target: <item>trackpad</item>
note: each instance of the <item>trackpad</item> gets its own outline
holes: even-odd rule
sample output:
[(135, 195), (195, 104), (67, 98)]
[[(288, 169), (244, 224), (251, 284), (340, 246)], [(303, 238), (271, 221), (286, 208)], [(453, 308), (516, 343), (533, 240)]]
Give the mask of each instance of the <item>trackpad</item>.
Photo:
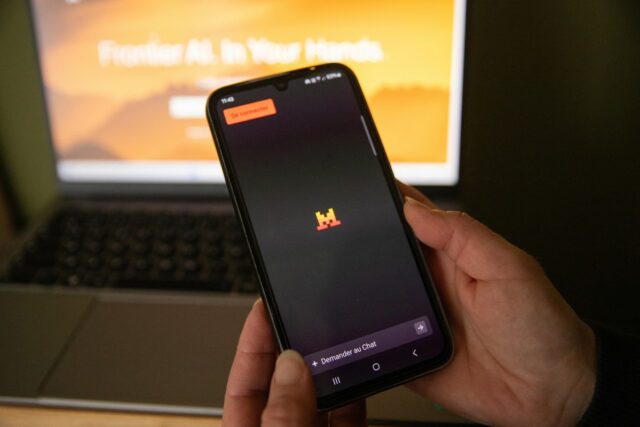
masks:
[(61, 294), (52, 292), (34, 292), (28, 288), (24, 290), (0, 290), (0, 395), (18, 397), (36, 397), (42, 382), (83, 317), (90, 309), (93, 296)]
[(42, 389), (42, 397), (151, 404), (206, 407), (222, 407), (225, 385), (240, 330), (251, 305), (249, 300), (238, 301), (218, 299), (214, 301), (201, 301), (197, 304), (181, 303), (99, 301), (76, 335), (53, 373)]

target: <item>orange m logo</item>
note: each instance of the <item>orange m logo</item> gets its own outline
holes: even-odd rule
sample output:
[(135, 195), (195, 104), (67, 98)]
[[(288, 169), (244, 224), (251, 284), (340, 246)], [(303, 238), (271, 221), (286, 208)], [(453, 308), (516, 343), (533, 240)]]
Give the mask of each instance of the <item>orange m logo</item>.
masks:
[(319, 231), (324, 230), (330, 227), (333, 227), (341, 225), (341, 221), (337, 219), (333, 208), (329, 208), (326, 214), (322, 214), (320, 211), (316, 211), (315, 215), (318, 223), (317, 230)]

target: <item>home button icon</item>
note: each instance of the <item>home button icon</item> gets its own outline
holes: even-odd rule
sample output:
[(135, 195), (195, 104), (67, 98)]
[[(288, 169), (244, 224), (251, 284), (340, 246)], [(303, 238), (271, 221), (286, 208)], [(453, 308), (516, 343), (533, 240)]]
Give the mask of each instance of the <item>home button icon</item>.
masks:
[(380, 364), (377, 362), (376, 362), (372, 364), (372, 367), (373, 371), (377, 371), (376, 372), (380, 370), (381, 368)]

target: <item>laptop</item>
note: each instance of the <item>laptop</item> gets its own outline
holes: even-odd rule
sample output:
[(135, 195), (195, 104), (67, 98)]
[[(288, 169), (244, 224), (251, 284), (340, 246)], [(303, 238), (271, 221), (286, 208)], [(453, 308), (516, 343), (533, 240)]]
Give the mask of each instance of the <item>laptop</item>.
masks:
[[(397, 177), (406, 182), (450, 195), (459, 178), (460, 130), (466, 1), (457, 0), (362, 3), (277, 1), (226, 2), (224, 7), (207, 0), (137, 0), (31, 0), (30, 5), (52, 151), (60, 197), (20, 240), (5, 261), (0, 288), (0, 403), (192, 414), (221, 414), (227, 375), (244, 318), (258, 295), (256, 278), (224, 184), (224, 179), (206, 121), (204, 108), (206, 96), (221, 85), (323, 62), (343, 62), (356, 71)], [(373, 397), (369, 416), (375, 419), (452, 421), (458, 419), (399, 388)]]

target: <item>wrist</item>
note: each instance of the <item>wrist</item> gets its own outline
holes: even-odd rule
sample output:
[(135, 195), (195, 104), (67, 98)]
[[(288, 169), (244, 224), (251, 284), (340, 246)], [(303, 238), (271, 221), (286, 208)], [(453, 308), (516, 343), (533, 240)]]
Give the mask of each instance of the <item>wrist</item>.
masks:
[(577, 346), (574, 359), (570, 360), (568, 369), (572, 372), (565, 384), (565, 394), (558, 418), (557, 425), (573, 426), (579, 422), (589, 407), (594, 395), (596, 383), (596, 342), (595, 335), (592, 329), (583, 322), (581, 322), (582, 330), (581, 339), (582, 345)]

